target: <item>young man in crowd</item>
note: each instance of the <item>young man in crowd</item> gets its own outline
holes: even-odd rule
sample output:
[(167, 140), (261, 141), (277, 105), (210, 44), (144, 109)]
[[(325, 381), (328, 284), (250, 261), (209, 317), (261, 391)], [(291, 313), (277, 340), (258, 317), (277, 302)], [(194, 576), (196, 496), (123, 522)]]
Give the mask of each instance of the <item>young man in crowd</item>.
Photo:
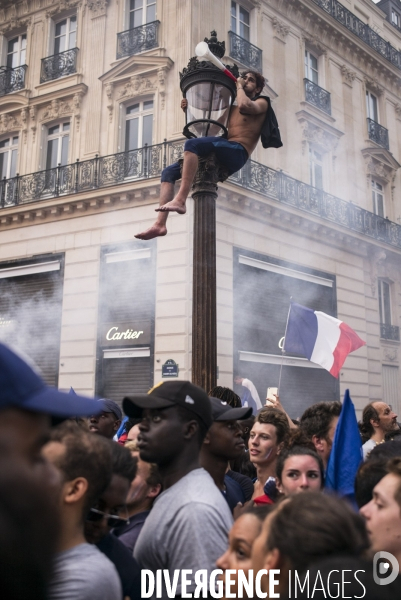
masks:
[(269, 504), (273, 502), (277, 493), (276, 484), (276, 469), (277, 459), (290, 434), (290, 428), (286, 414), (276, 408), (265, 407), (258, 414), (251, 430), (248, 444), (249, 446), (250, 461), (254, 464), (257, 474), (257, 478), (254, 484), (253, 502), (257, 504)]
[(219, 399), (211, 397), (213, 423), (206, 435), (201, 449), (200, 462), (201, 466), (210, 474), (219, 490), (223, 493), (231, 511), (240, 503), (245, 503), (245, 495), (239, 483), (226, 474), (228, 462), (239, 458), (245, 449), (242, 433), (238, 421), (249, 418), (252, 413), (252, 408), (233, 408), (225, 402)]
[(365, 460), (372, 449), (378, 444), (384, 442), (386, 434), (399, 430), (399, 426), (397, 422), (397, 416), (387, 403), (380, 401), (376, 401), (368, 404), (363, 410), (362, 421), (359, 425), (361, 434), (364, 442), (363, 447), (363, 455)]
[(122, 412), (117, 403), (109, 399), (99, 399), (98, 402), (101, 408), (97, 413), (90, 416), (88, 420), (89, 430), (91, 432), (102, 436), (108, 439), (112, 440), (114, 436), (117, 432), (121, 424), (122, 416)]
[[(164, 491), (156, 500), (137, 540), (134, 555), (142, 569), (148, 569), (154, 572), (159, 569), (168, 569), (172, 582), (175, 569), (188, 569), (194, 572), (204, 568), (209, 575), (214, 568), (217, 558), (225, 551), (232, 519), (229, 507), (210, 476), (199, 464), (200, 449), (206, 434), (213, 422), (210, 400), (202, 389), (186, 381), (168, 382), (154, 386), (147, 395), (139, 394), (123, 399), (124, 412), (131, 417), (142, 415), (138, 443), (141, 459), (158, 465)], [(186, 590), (191, 593), (195, 588), (194, 574)], [(180, 581), (174, 594), (181, 595)], [(163, 584), (162, 597), (167, 599), (167, 592)]]
[(136, 475), (130, 486), (127, 498), (127, 507), (129, 522), (121, 524), (113, 529), (113, 533), (132, 553), (141, 530), (152, 507), (155, 499), (161, 493), (161, 478), (157, 466), (153, 463), (149, 463), (142, 460), (139, 456), (139, 449), (136, 442), (128, 441), (125, 446), (137, 460), (137, 470)]
[(361, 508), (360, 512), (365, 517), (367, 529), (370, 539), (373, 552), (385, 551), (390, 553), (398, 560), (398, 564), (401, 565), (401, 456), (390, 460), (387, 464), (387, 470), (388, 474), (383, 477), (375, 487), (373, 491), (373, 497), (371, 501)]
[(300, 421), (300, 428), (313, 443), (317, 453), (321, 456), (324, 466), (326, 470), (334, 438), (335, 432), (342, 406), (340, 402), (336, 401), (329, 402), (321, 402), (314, 404), (306, 409), (303, 414)]
[(95, 544), (115, 566), (120, 577), (124, 598), (128, 597), (132, 600), (140, 600), (141, 596), (140, 589), (140, 568), (128, 548), (111, 533), (112, 529), (128, 522), (128, 514), (126, 502), (131, 483), (135, 477), (137, 468), (137, 461), (125, 447), (115, 443), (111, 443), (112, 469), (112, 477), (110, 482), (95, 504), (89, 511), (85, 523), (85, 538), (91, 544)]
[(49, 441), (43, 449), (43, 457), (57, 468), (61, 476), (59, 492), (59, 501), (61, 524), (61, 533), (58, 550), (54, 564), (54, 572), (49, 591), (49, 600), (118, 600), (123, 597), (120, 580), (114, 565), (94, 546), (86, 542), (84, 534), (84, 521), (91, 507), (95, 505), (99, 497), (109, 484), (112, 475), (110, 442), (102, 438), (85, 432), (72, 422), (66, 422), (54, 430)]

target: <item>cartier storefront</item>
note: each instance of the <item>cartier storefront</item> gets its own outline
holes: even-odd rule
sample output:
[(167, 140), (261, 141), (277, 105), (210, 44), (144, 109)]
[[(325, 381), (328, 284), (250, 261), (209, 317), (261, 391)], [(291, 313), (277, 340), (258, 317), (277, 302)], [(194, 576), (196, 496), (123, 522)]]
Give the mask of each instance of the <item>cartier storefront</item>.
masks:
[(146, 248), (126, 245), (102, 248), (100, 270), (97, 359), (96, 382), (96, 394), (121, 402), (123, 397), (132, 393), (145, 392), (153, 385), (155, 289), (155, 273), (154, 244), (149, 244)]

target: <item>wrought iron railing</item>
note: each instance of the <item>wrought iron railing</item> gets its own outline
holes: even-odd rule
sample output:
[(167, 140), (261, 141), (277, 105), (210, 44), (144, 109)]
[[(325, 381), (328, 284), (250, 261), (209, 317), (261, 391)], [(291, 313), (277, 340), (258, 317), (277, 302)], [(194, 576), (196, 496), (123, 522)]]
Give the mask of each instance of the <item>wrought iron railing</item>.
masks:
[[(136, 181), (159, 177), (164, 167), (177, 161), (183, 153), (184, 140), (177, 140), (129, 151), (88, 160), (33, 173), (8, 179), (0, 180), (0, 204), (1, 208), (27, 204), (39, 200), (63, 195), (74, 194), (124, 183), (129, 184)], [(343, 200), (250, 159), (243, 168), (228, 179), (230, 183), (252, 191), (340, 226), (396, 247), (401, 248), (401, 225), (379, 216), (350, 202)]]
[(2, 66), (4, 67), (0, 67), (0, 97), (19, 90), (23, 89), (25, 86), (25, 76), (27, 65), (21, 65), (21, 66), (13, 68)]
[(386, 149), (389, 150), (389, 139), (388, 130), (375, 121), (367, 117), (367, 123), (368, 129), (369, 139)]
[(395, 341), (400, 341), (400, 336), (399, 327), (397, 326), (385, 324), (380, 323), (380, 337), (383, 339)]
[(259, 72), (262, 72), (262, 50), (243, 38), (231, 31), (228, 32), (230, 49), (229, 52), (230, 57), (240, 62), (247, 67), (251, 68)]
[(117, 34), (117, 59), (128, 56), (134, 55), (147, 50), (158, 47), (158, 29), (160, 22), (157, 20), (152, 22)]
[(330, 93), (313, 82), (305, 78), (304, 80), (305, 90), (305, 97), (306, 101), (312, 104), (328, 114), (331, 115), (331, 97)]
[(371, 28), (357, 17), (342, 4), (336, 0), (313, 0), (316, 4), (332, 16), (349, 30), (396, 67), (401, 70), (401, 52), (394, 47)]
[(42, 83), (48, 81), (57, 79), (76, 72), (76, 67), (78, 48), (74, 48), (42, 59), (41, 64), (41, 71), (40, 82)]

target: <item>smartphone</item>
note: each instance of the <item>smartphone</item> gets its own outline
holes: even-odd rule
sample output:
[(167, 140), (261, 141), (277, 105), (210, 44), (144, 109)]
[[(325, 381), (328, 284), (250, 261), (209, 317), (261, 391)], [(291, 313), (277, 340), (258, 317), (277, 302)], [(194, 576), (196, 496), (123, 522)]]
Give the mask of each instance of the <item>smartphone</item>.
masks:
[(267, 388), (266, 405), (270, 405), (274, 404), (276, 399), (274, 395), (278, 395), (278, 388), (276, 387), (269, 387)]

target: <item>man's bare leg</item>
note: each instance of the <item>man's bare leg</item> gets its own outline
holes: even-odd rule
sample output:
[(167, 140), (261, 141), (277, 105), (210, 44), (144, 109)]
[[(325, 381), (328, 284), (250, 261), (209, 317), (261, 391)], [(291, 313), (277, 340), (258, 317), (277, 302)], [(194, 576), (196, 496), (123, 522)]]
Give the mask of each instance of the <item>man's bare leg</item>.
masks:
[[(134, 236), (137, 238), (143, 240), (149, 240), (161, 236), (165, 236), (167, 232), (166, 224), (168, 216), (168, 212), (160, 212), (157, 217), (156, 221), (150, 228), (143, 232)], [(174, 184), (167, 182), (161, 182), (161, 190), (159, 202), (160, 206), (164, 205), (172, 200), (174, 196)]]
[(173, 211), (182, 214), (186, 214), (186, 201), (194, 180), (198, 167), (198, 156), (192, 152), (186, 151), (184, 153), (184, 158), (182, 176), (180, 187), (176, 196), (170, 201), (156, 209), (157, 212), (165, 212), (167, 213)]

